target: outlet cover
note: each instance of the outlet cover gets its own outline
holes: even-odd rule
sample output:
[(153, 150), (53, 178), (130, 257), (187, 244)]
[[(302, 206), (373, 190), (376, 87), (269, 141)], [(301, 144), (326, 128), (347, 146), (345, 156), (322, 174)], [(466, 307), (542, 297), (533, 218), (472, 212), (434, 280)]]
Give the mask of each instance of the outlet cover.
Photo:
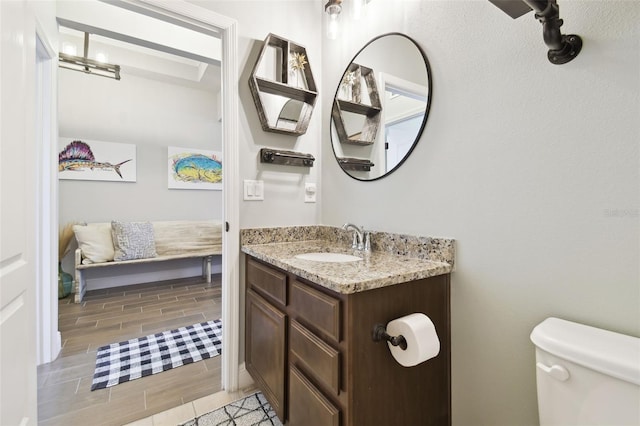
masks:
[(305, 183), (305, 203), (315, 203), (316, 201), (316, 196), (317, 188), (315, 183)]

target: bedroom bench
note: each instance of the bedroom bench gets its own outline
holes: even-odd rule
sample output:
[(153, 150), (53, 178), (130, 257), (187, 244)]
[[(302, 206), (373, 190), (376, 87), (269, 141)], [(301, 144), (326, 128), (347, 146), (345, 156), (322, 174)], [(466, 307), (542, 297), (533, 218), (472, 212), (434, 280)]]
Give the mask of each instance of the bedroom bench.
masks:
[[(149, 264), (172, 260), (192, 258), (202, 258), (202, 276), (211, 283), (211, 269), (213, 256), (222, 255), (222, 221), (157, 221), (155, 222), (134, 222), (92, 223), (84, 225), (75, 225), (73, 228), (79, 248), (75, 250), (75, 289), (74, 302), (80, 304), (87, 290), (85, 279), (85, 271), (100, 268), (124, 265)], [(114, 260), (114, 252), (117, 259), (119, 249), (122, 254), (122, 239), (116, 234), (114, 225), (129, 225), (129, 229), (139, 229), (134, 226), (140, 224), (148, 230), (152, 228), (152, 232), (140, 232), (141, 235), (129, 234), (132, 244), (145, 244), (152, 247), (151, 254), (142, 252), (133, 255), (141, 258), (122, 260)], [(155, 252), (152, 251), (155, 244)]]

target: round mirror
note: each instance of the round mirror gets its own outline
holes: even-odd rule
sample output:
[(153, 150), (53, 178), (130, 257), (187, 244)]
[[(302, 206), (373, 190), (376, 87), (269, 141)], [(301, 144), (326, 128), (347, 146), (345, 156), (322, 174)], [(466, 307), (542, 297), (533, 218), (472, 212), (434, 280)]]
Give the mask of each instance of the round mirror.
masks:
[(415, 41), (400, 32), (380, 35), (367, 43), (356, 55), (343, 74), (333, 102), (330, 127), (333, 150), (338, 162), (345, 173), (356, 179), (366, 181), (379, 179), (395, 171), (408, 157), (417, 143), (424, 128), (428, 116), (431, 100), (431, 81), (429, 64), (425, 54)]

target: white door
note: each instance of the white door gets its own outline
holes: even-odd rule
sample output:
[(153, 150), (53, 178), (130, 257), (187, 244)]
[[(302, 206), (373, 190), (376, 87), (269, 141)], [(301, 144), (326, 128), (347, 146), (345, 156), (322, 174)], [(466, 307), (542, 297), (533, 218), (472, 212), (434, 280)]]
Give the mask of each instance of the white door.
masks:
[(54, 8), (44, 2), (6, 1), (0, 0), (0, 168), (0, 425), (37, 425), (36, 332), (36, 253), (35, 216), (36, 182), (34, 170), (36, 154), (35, 141), (36, 123), (35, 100), (35, 46), (36, 32), (50, 32), (55, 26)]

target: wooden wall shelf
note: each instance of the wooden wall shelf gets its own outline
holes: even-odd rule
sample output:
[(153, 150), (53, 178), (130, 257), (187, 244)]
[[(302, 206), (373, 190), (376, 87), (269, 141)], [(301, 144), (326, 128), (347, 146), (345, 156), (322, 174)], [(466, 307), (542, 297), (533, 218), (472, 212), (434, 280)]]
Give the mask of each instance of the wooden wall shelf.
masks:
[[(345, 72), (341, 85), (341, 87), (345, 84), (345, 80), (347, 75), (353, 76), (350, 91), (351, 95), (351, 99), (342, 99), (340, 95), (341, 90), (334, 101), (332, 109), (332, 117), (336, 130), (340, 142), (355, 145), (370, 145), (375, 143), (381, 119), (380, 113), (382, 109), (374, 73), (372, 69), (355, 63), (351, 63)], [(365, 116), (363, 127), (357, 138), (352, 135), (349, 135), (346, 129), (344, 112), (357, 114)], [(366, 88), (370, 104), (362, 103), (362, 90)]]
[(357, 171), (370, 171), (374, 164), (370, 160), (366, 159), (353, 158), (345, 157), (338, 157), (337, 160), (339, 164), (344, 170)]
[[(298, 44), (270, 33), (266, 38), (261, 51), (249, 79), (249, 85), (262, 127), (264, 131), (297, 136), (304, 134), (308, 127), (317, 96), (316, 84), (310, 66), (306, 48)], [(290, 100), (296, 101), (296, 117), (291, 117), (290, 110), (288, 120), (280, 120), (280, 108), (284, 109), (284, 105)], [(295, 63), (295, 59), (303, 56), (306, 62), (298, 68)], [(264, 75), (266, 69), (268, 75)]]

